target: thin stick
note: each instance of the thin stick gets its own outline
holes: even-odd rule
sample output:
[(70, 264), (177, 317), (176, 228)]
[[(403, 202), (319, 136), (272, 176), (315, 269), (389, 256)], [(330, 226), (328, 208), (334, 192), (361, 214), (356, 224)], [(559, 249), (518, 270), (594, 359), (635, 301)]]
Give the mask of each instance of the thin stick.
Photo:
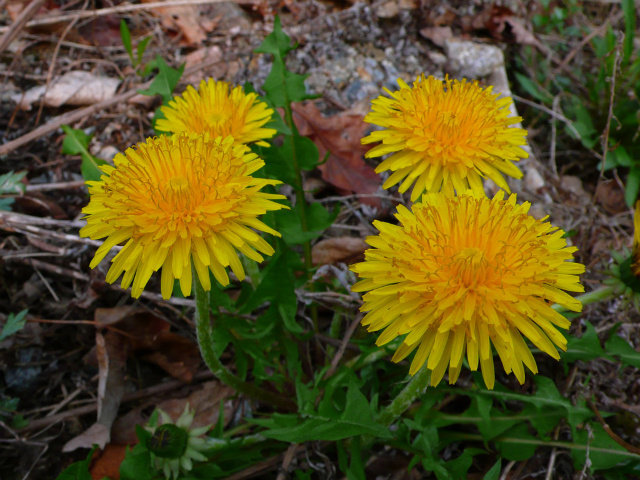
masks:
[[(49, 15), (34, 19), (26, 23), (27, 28), (64, 22), (74, 18), (78, 16), (79, 19), (88, 18), (96, 18), (114, 14), (119, 14), (142, 10), (151, 10), (159, 8), (203, 5), (221, 3), (228, 3), (230, 0), (170, 0), (132, 5), (123, 5), (90, 11), (73, 11), (65, 14), (53, 16)], [(257, 5), (260, 0), (234, 0), (235, 3), (243, 5)], [(0, 32), (5, 32), (12, 27), (0, 27)]]
[(27, 192), (40, 191), (62, 190), (71, 189), (81, 188), (85, 185), (85, 181), (82, 180), (80, 181), (60, 182), (30, 185), (27, 185), (25, 189)]
[[(76, 15), (66, 27), (61, 36), (54, 49), (47, 74), (44, 91), (40, 100), (38, 111), (36, 116), (35, 125), (39, 125), (41, 116), (44, 106), (46, 97), (53, 75), (58, 54), (62, 43), (71, 29), (76, 24), (80, 17)], [(88, 2), (85, 0), (83, 7), (84, 9)]]
[[(559, 179), (557, 166), (556, 159), (556, 149), (557, 127), (556, 117), (552, 115), (551, 132), (551, 136), (550, 155), (549, 162), (552, 168), (554, 175), (557, 181)], [(558, 95), (553, 98), (552, 111), (557, 112), (559, 104), (560, 96)]]
[(356, 319), (352, 323), (347, 330), (341, 343), (331, 363), (330, 367), (325, 374), (324, 379), (327, 379), (332, 376), (337, 369), (340, 362), (345, 352), (350, 340), (356, 329), (360, 323), (361, 319), (361, 315), (358, 315)]
[[(611, 120), (613, 116), (613, 108), (615, 92), (616, 74), (619, 66), (620, 58), (620, 51), (622, 40), (621, 38), (615, 50), (615, 56), (610, 85), (610, 91), (609, 106), (606, 124), (602, 137), (602, 142), (603, 156), (602, 154), (600, 173), (598, 181), (599, 181), (603, 178), (604, 172), (608, 149), (608, 143), (610, 130)], [(594, 192), (593, 199), (593, 204), (595, 204), (596, 196)]]
[(2, 32), (4, 32), (3, 36), (0, 39), (0, 53), (2, 53), (9, 45), (13, 39), (17, 36), (20, 31), (37, 12), (46, 0), (33, 0), (27, 7), (23, 9), (13, 24), (8, 27), (3, 27)]

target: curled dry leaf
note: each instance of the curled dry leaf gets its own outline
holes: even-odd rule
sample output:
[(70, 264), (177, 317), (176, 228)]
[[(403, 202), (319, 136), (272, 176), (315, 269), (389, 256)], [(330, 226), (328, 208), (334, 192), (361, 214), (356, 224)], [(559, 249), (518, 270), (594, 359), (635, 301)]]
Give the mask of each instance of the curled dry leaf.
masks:
[(479, 30), (488, 30), (492, 37), (500, 41), (530, 45), (541, 47), (540, 43), (534, 35), (526, 26), (523, 19), (516, 16), (514, 12), (507, 7), (490, 4), (486, 6), (481, 12), (474, 16), (461, 19), (463, 27), (466, 31)]
[[(196, 5), (183, 5), (185, 6), (155, 8), (150, 12), (161, 19), (162, 25), (166, 28), (181, 31), (185, 43), (192, 46), (201, 44), (206, 38), (206, 33), (199, 22), (201, 7)], [(141, 0), (145, 3), (150, 3), (157, 0)]]
[(39, 101), (44, 96), (44, 106), (59, 107), (63, 105), (89, 105), (103, 101), (113, 97), (120, 82), (119, 79), (97, 76), (85, 71), (71, 71), (51, 82), (48, 88), (43, 85), (32, 88), (23, 94), (16, 94), (11, 97), (23, 110), (31, 110), (33, 104)]
[(64, 445), (63, 452), (69, 452), (81, 448), (91, 448), (95, 443), (102, 449), (110, 440), (111, 426), (116, 418), (120, 403), (125, 390), (125, 377), (124, 370), (127, 354), (127, 344), (121, 341), (121, 336), (115, 332), (109, 331), (103, 336), (101, 332), (96, 332), (96, 353), (99, 369), (98, 396), (98, 421), (87, 430)]
[[(191, 381), (201, 362), (199, 351), (195, 342), (183, 336), (169, 331), (171, 326), (166, 320), (145, 309), (128, 306), (96, 309), (95, 318), (98, 325), (105, 327), (110, 326), (123, 333), (121, 341), (127, 344), (130, 352), (141, 354), (143, 359), (159, 366), (173, 377), (186, 383)], [(95, 360), (95, 352), (91, 351), (87, 357)]]
[(374, 169), (364, 162), (363, 157), (369, 147), (361, 145), (361, 139), (369, 128), (368, 124), (363, 121), (364, 117), (362, 113), (353, 110), (349, 110), (330, 117), (325, 117), (311, 101), (304, 104), (293, 104), (294, 120), (301, 134), (310, 137), (318, 147), (320, 159), (324, 158), (327, 152), (331, 152), (326, 163), (319, 166), (323, 179), (343, 192), (350, 192), (364, 194), (376, 193), (380, 185), (380, 177), (375, 173)]
[(312, 249), (312, 261), (314, 265), (323, 265), (342, 262), (345, 263), (351, 263), (361, 257), (364, 251), (368, 248), (368, 244), (360, 237), (341, 236), (343, 237), (335, 237), (324, 239), (315, 244)]
[(596, 189), (596, 198), (606, 211), (613, 215), (628, 211), (628, 208), (626, 204), (624, 189), (620, 185), (617, 180), (613, 179), (609, 180), (600, 181)]

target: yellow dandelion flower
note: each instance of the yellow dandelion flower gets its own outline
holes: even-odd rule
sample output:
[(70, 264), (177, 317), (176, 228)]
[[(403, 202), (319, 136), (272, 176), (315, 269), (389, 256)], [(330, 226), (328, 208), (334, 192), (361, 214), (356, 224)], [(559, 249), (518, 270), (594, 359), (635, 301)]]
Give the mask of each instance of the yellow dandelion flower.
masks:
[(208, 81), (202, 80), (197, 91), (193, 86), (188, 86), (182, 96), (177, 96), (165, 106), (160, 108), (165, 118), (157, 120), (156, 127), (157, 131), (174, 133), (185, 132), (198, 134), (209, 133), (211, 138), (232, 136), (239, 143), (247, 144), (255, 142), (262, 146), (269, 146), (263, 140), (272, 138), (276, 133), (275, 129), (263, 127), (272, 119), (273, 110), (269, 108), (266, 103), (258, 100), (256, 93), (245, 94), (241, 86), (231, 89), (231, 85), (225, 82), (208, 79)]
[(440, 382), (448, 365), (450, 383), (455, 383), (460, 373), (465, 351), (471, 371), (481, 368), (486, 387), (493, 388), (495, 378), (491, 343), (495, 347), (506, 372), (513, 372), (520, 383), (524, 381), (524, 365), (537, 374), (536, 363), (522, 336), (553, 358), (560, 359), (555, 346), (565, 351), (567, 342), (556, 327), (567, 329), (571, 322), (550, 307), (555, 302), (574, 311), (581, 311), (581, 303), (564, 291), (582, 292), (578, 276), (585, 271), (584, 265), (569, 261), (576, 248), (567, 246), (562, 230), (528, 215), (529, 203), (518, 205), (514, 194), (505, 201), (503, 190), (491, 199), (466, 191), (456, 197), (441, 193), (424, 195), (422, 203), (414, 204), (411, 211), (401, 205), (396, 216), (400, 225), (374, 222), (381, 234), (367, 238), (367, 242), (372, 248), (365, 252), (365, 261), (351, 267), (363, 279), (351, 289), (356, 292), (366, 292), (361, 310), (368, 312), (362, 322), (371, 331), (384, 330), (377, 340), (377, 345), (383, 345), (401, 335), (407, 335), (391, 360), (398, 362), (417, 349), (409, 371), (412, 376), (426, 363), (434, 386)]
[(367, 158), (393, 153), (377, 167), (376, 172), (393, 171), (382, 187), (389, 188), (402, 181), (399, 189), (402, 194), (413, 184), (411, 200), (415, 201), (424, 192), (435, 193), (441, 190), (448, 192), (470, 189), (479, 194), (484, 193), (481, 177), (488, 177), (501, 188), (510, 192), (502, 173), (518, 178), (522, 178), (522, 173), (512, 162), (528, 157), (528, 153), (519, 146), (525, 145), (526, 130), (509, 127), (521, 121), (521, 117), (509, 117), (510, 98), (496, 99), (500, 95), (492, 93), (492, 87), (483, 88), (475, 81), (440, 80), (422, 75), (416, 79), (412, 88), (398, 78), (400, 89), (394, 92), (384, 89), (392, 98), (380, 96), (372, 101), (372, 111), (365, 117), (365, 121), (384, 128), (362, 139), (363, 144), (382, 142), (366, 153)]
[(286, 198), (282, 195), (259, 192), (263, 187), (281, 182), (251, 177), (265, 162), (243, 145), (235, 145), (232, 137), (211, 139), (207, 134), (200, 136), (183, 134), (150, 138), (114, 158), (115, 167), (107, 165), (100, 168), (105, 173), (100, 180), (88, 182), (91, 200), (83, 210), (88, 224), (80, 230), (80, 235), (94, 239), (107, 238), (98, 249), (90, 266), (94, 268), (101, 262), (112, 247), (126, 241), (124, 247), (113, 259), (106, 280), (111, 284), (124, 272), (122, 287), (127, 289), (133, 281), (132, 297), (139, 297), (152, 274), (162, 267), (161, 292), (165, 299), (171, 296), (175, 279), (179, 279), (182, 293), (188, 297), (192, 284), (192, 261), (204, 290), (211, 289), (209, 269), (221, 284), (226, 285), (229, 281), (225, 267), (229, 266), (241, 281), (245, 275), (236, 249), (254, 261), (263, 261), (261, 254), (272, 255), (275, 251), (254, 229), (276, 235), (281, 235), (256, 218), (264, 212), (288, 208), (272, 201)]

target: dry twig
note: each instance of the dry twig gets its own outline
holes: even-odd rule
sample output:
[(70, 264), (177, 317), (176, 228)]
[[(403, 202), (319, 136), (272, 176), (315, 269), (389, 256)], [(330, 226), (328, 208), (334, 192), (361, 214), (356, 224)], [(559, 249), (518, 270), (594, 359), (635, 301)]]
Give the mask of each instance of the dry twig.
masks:
[(3, 36), (0, 39), (0, 53), (2, 53), (9, 45), (14, 38), (18, 35), (20, 31), (38, 11), (45, 2), (45, 0), (33, 0), (20, 14), (13, 24), (0, 30), (4, 32)]

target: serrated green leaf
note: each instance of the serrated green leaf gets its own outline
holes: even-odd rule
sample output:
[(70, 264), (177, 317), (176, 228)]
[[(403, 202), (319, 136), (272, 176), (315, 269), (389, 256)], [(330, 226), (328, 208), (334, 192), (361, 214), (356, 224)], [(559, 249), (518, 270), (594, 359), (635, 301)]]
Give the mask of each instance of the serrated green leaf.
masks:
[(607, 353), (618, 358), (620, 362), (626, 365), (632, 366), (636, 368), (640, 368), (640, 352), (638, 352), (625, 340), (614, 332), (613, 331), (605, 346)]
[(270, 72), (263, 86), (267, 97), (274, 106), (279, 107), (284, 107), (293, 102), (300, 102), (312, 97), (306, 94), (306, 89), (304, 82), (308, 75), (299, 75), (286, 69), (285, 60), (285, 55), (296, 47), (291, 45), (291, 40), (282, 30), (279, 16), (276, 16), (274, 23), (274, 28), (272, 33), (266, 37), (262, 44), (255, 51), (258, 53), (267, 53), (273, 55), (273, 64)]
[(606, 353), (602, 348), (596, 330), (590, 322), (585, 321), (585, 329), (580, 338), (573, 335), (569, 336), (567, 343), (567, 351), (561, 354), (562, 360), (566, 362), (573, 362), (577, 360), (588, 361), (597, 358), (606, 357)]
[(92, 477), (89, 471), (89, 466), (94, 452), (98, 446), (94, 446), (89, 453), (86, 458), (86, 459), (72, 464), (68, 467), (58, 476), (56, 480), (92, 480)]
[(335, 441), (354, 436), (367, 434), (382, 438), (391, 438), (390, 432), (383, 426), (375, 423), (372, 409), (367, 400), (352, 379), (347, 388), (345, 404), (344, 409), (340, 410), (335, 406), (327, 391), (320, 404), (317, 412), (310, 412), (306, 411), (302, 418), (293, 414), (273, 414), (270, 419), (254, 420), (252, 421), (269, 429), (260, 433), (264, 436), (278, 440), (293, 443), (300, 443), (315, 440)]
[(159, 54), (154, 61), (154, 66), (158, 68), (158, 73), (147, 90), (140, 90), (139, 93), (145, 95), (153, 96), (154, 95), (161, 95), (165, 104), (172, 100), (173, 96), (173, 91), (177, 85), (181, 77), (184, 70), (184, 63), (177, 69), (171, 68)]
[(150, 454), (146, 447), (139, 442), (132, 450), (128, 451), (120, 466), (119, 472), (121, 480), (150, 480), (155, 477), (152, 467)]
[(66, 134), (62, 146), (62, 153), (70, 155), (80, 155), (82, 159), (81, 170), (83, 177), (86, 181), (99, 181), (103, 173), (99, 167), (108, 163), (103, 160), (91, 155), (88, 149), (89, 143), (92, 137), (86, 134), (81, 129), (74, 129), (68, 125), (62, 125), (61, 127)]
[[(297, 205), (290, 210), (281, 210), (275, 213), (277, 229), (282, 235), (282, 239), (289, 245), (295, 245), (300, 244), (318, 237), (328, 228), (331, 226), (339, 211), (338, 207), (334, 212), (329, 212), (321, 203), (313, 203), (308, 205)], [(299, 209), (306, 208), (307, 230), (303, 229)]]
[(23, 329), (26, 323), (26, 319), (25, 317), (28, 312), (28, 309), (25, 309), (16, 314), (10, 312), (0, 334), (0, 341), (4, 340), (11, 335)]

